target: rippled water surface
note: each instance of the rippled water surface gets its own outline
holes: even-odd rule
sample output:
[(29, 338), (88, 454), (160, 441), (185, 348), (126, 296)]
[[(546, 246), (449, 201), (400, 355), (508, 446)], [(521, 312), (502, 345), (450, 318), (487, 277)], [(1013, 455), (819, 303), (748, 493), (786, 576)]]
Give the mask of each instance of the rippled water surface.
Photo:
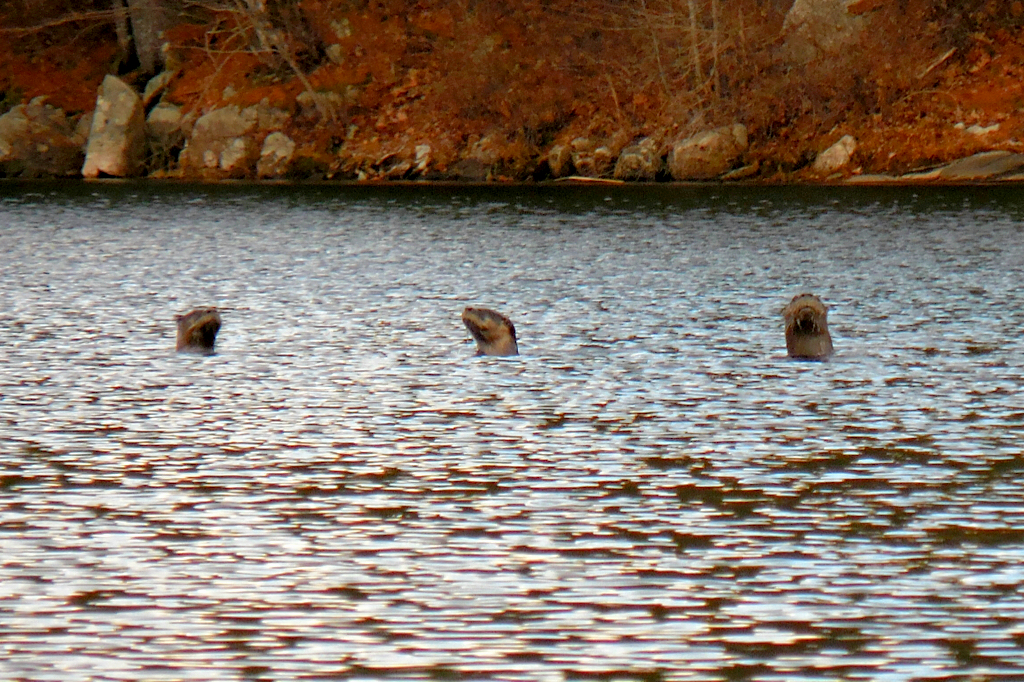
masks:
[[(390, 188), (0, 184), (0, 678), (7, 680), (210, 680), (443, 679), (570, 680), (983, 680), (1018, 676), (1024, 668), (1024, 196), (1019, 189)], [(808, 289), (828, 302), (836, 356), (823, 364), (787, 360), (779, 312), (791, 296)], [(521, 356), (479, 358), (458, 316), (467, 303), (497, 308), (515, 320)], [(222, 307), (224, 322), (213, 357), (174, 354), (174, 315), (199, 304)]]

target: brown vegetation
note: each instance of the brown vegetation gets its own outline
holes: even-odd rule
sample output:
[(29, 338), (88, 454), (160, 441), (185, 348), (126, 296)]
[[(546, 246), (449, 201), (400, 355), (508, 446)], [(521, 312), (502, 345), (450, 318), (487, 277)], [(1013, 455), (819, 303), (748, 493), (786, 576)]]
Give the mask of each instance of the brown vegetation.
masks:
[[(329, 172), (390, 154), (412, 156), (415, 145), (430, 142), (436, 166), (454, 164), (462, 151), (485, 138), (507, 162), (509, 177), (524, 177), (544, 147), (582, 135), (627, 141), (643, 134), (666, 143), (704, 128), (741, 120), (750, 130), (749, 162), (759, 162), (766, 179), (790, 178), (823, 148), (848, 132), (860, 141), (856, 159), (865, 172), (905, 171), (986, 148), (1018, 149), (1024, 134), (1024, 5), (994, 0), (884, 0), (858, 3), (873, 23), (858, 45), (836, 58), (799, 67), (785, 60), (780, 33), (791, 0), (452, 0), (207, 0), (203, 3), (165, 0), (164, 60), (178, 74), (164, 97), (196, 112), (227, 103), (246, 105), (264, 100), (295, 113), (289, 132), (313, 165)], [(141, 89), (147, 76), (117, 30), (125, 15), (110, 1), (13, 0), (0, 13), (0, 112), (40, 94), (70, 113), (90, 111), (102, 76), (115, 71)], [(954, 123), (999, 127), (981, 136), (954, 127)], [(313, 105), (301, 104), (304, 91)]]

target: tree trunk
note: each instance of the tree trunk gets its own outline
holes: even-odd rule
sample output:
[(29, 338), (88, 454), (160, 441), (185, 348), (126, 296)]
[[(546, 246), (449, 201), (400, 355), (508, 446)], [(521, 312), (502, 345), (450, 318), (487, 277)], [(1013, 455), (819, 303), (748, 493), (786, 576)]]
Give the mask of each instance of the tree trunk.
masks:
[(142, 71), (147, 74), (153, 75), (163, 67), (163, 56), (161, 51), (162, 41), (160, 33), (166, 26), (167, 4), (166, 0), (127, 0), (128, 7), (136, 53)]

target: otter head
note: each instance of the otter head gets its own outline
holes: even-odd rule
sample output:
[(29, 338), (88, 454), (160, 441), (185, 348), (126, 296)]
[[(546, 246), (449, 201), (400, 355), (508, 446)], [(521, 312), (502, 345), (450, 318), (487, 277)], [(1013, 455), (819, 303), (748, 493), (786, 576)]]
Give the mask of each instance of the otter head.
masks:
[(827, 307), (815, 294), (803, 293), (794, 297), (783, 311), (787, 349), (789, 357), (809, 359), (822, 359), (831, 355), (833, 348), (827, 324)]
[(217, 309), (212, 307), (195, 309), (184, 315), (176, 315), (175, 319), (177, 323), (177, 335), (176, 350), (209, 354), (213, 353), (217, 334), (221, 326), (221, 318)]
[(514, 326), (509, 318), (495, 311), (489, 309), (476, 307), (466, 307), (462, 314), (462, 320), (466, 327), (477, 343), (477, 355), (509, 356), (518, 354), (516, 334)]

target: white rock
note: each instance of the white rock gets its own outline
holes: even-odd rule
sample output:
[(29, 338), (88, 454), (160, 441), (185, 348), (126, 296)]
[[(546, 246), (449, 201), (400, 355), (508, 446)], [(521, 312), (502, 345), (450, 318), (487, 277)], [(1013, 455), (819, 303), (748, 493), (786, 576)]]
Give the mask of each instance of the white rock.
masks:
[(421, 174), (427, 171), (432, 160), (432, 148), (427, 144), (422, 144), (415, 147), (415, 161), (414, 170), (417, 174)]
[(748, 147), (747, 131), (745, 126), (739, 123), (707, 131), (682, 140), (674, 144), (668, 158), (668, 169), (675, 180), (704, 180), (718, 177), (730, 170)]
[(82, 172), (83, 177), (94, 178), (102, 174), (117, 177), (131, 177), (142, 173), (146, 145), (145, 134), (145, 117), (141, 99), (135, 91), (115, 76), (107, 75), (101, 83), (86, 149), (86, 157)]
[(656, 142), (650, 138), (644, 138), (638, 142), (623, 149), (618, 158), (613, 174), (614, 178), (624, 180), (654, 180), (662, 165), (662, 161), (659, 155)]
[(817, 156), (813, 165), (813, 170), (819, 173), (829, 174), (837, 171), (848, 165), (857, 147), (856, 139), (849, 135), (845, 135), (841, 139)]
[(999, 124), (994, 124), (990, 126), (981, 126), (976, 124), (966, 128), (966, 132), (978, 136), (984, 136), (999, 130)]
[(282, 177), (287, 171), (296, 149), (296, 144), (291, 138), (278, 130), (269, 134), (265, 139), (260, 152), (260, 158), (257, 165), (257, 175), (261, 178), (267, 178)]

